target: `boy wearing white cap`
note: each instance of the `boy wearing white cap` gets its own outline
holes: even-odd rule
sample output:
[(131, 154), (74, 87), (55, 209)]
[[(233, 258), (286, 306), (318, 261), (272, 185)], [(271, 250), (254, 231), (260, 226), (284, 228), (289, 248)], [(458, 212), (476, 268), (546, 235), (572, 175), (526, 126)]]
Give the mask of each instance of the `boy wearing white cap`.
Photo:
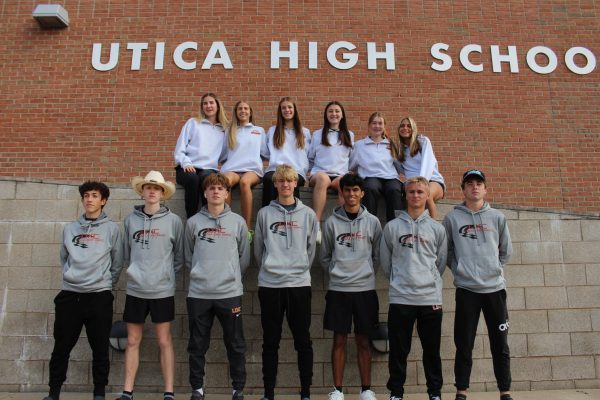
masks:
[(149, 313), (154, 324), (160, 351), (160, 360), (165, 388), (164, 398), (170, 400), (174, 398), (173, 390), (175, 361), (170, 328), (174, 315), (175, 274), (183, 266), (183, 225), (181, 219), (160, 202), (170, 199), (175, 191), (175, 186), (172, 182), (166, 181), (160, 172), (150, 171), (145, 177), (137, 176), (132, 179), (132, 188), (144, 199), (144, 205), (134, 206), (134, 211), (124, 219), (124, 259), (129, 265), (127, 269), (127, 293), (123, 319), (127, 324), (128, 337), (125, 358), (124, 387), (120, 400), (132, 400), (134, 383), (139, 363), (139, 351), (145, 319)]

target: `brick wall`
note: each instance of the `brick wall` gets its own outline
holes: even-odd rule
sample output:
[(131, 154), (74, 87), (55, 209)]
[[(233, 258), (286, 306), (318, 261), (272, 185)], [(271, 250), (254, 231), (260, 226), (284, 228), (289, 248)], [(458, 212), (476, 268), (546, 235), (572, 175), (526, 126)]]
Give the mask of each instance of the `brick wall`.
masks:
[[(510, 340), (514, 390), (535, 390), (565, 388), (600, 388), (600, 255), (600, 221), (597, 217), (558, 213), (535, 212), (528, 208), (502, 208), (508, 219), (515, 252), (506, 270), (510, 319)], [(66, 184), (23, 180), (0, 180), (0, 371), (0, 391), (46, 391), (49, 359), (53, 344), (52, 333), (54, 314), (53, 298), (61, 288), (61, 271), (58, 260), (59, 245), (63, 226), (77, 217), (82, 211), (76, 186)], [(315, 351), (314, 393), (328, 393), (332, 384), (330, 358), (331, 334), (322, 328), (326, 282), (320, 266), (315, 264), (311, 271), (313, 282), (313, 316), (311, 330)], [(247, 341), (248, 393), (261, 394), (261, 344), (260, 309), (257, 296), (257, 268), (252, 266), (245, 277), (244, 322)], [(173, 332), (176, 350), (176, 384), (178, 392), (188, 392), (186, 343), (188, 335), (185, 302), (187, 276), (186, 271), (179, 276)], [(446, 391), (452, 391), (454, 348), (453, 342), (454, 292), (451, 273), (447, 271), (444, 276), (444, 317), (442, 337), (442, 356)], [(137, 384), (137, 391), (161, 391), (158, 353), (151, 324), (147, 324), (141, 354), (142, 359)], [(206, 385), (211, 392), (228, 393), (229, 382), (224, 348), (218, 323), (216, 322), (208, 358)], [(481, 325), (475, 342), (472, 387), (475, 391), (496, 390), (485, 327)], [(66, 390), (90, 390), (91, 380), (90, 352), (86, 340), (81, 339), (72, 354)], [(280, 352), (279, 386), (281, 393), (297, 393), (298, 383), (292, 339), (286, 326)], [(139, 201), (131, 189), (114, 185), (106, 211), (115, 220), (121, 221)], [(408, 368), (407, 392), (425, 391), (418, 339), (414, 340)], [(373, 383), (376, 392), (386, 393), (387, 355), (375, 354), (373, 362)], [(111, 350), (110, 390), (121, 390), (123, 368), (123, 354)], [(345, 384), (352, 392), (359, 381), (353, 345), (349, 340)], [(386, 320), (387, 304), (387, 281), (380, 273), (377, 280), (381, 314), (379, 320)], [(122, 274), (116, 299), (115, 319), (119, 319), (124, 305), (125, 276)], [(166, 204), (180, 216), (184, 215), (182, 189)], [(452, 208), (452, 202), (444, 202), (440, 207), (443, 215)], [(303, 192), (303, 201), (310, 204), (309, 192)]]
[[(296, 1), (150, 1), (63, 0), (72, 22), (67, 30), (41, 31), (31, 16), (35, 1), (1, 1), (0, 84), (0, 176), (76, 180), (88, 178), (92, 169), (96, 178), (115, 183), (127, 182), (129, 176), (154, 168), (171, 170), (174, 144), (184, 120), (197, 113), (201, 93), (211, 90), (223, 97), (228, 113), (240, 97), (252, 103), (259, 124), (268, 127), (274, 122), (277, 103), (281, 95), (295, 96), (305, 123), (312, 130), (320, 128), (324, 104), (334, 98), (345, 104), (350, 127), (359, 138), (365, 135), (367, 115), (376, 110), (384, 112), (393, 131), (402, 115), (413, 114), (422, 132), (432, 139), (441, 169), (449, 183), (448, 200), (460, 200), (459, 175), (467, 168), (482, 167), (496, 183), (489, 197), (502, 204), (580, 211), (600, 210), (600, 134), (598, 72), (578, 76), (567, 69), (564, 60), (565, 51), (579, 45), (598, 53), (600, 41), (599, 5), (589, 1), (525, 2), (521, 1), (401, 2), (389, 0)], [(359, 59), (356, 67), (346, 70), (332, 68), (325, 57), (329, 44), (343, 40), (354, 43)], [(538, 44), (551, 48), (558, 56), (558, 66), (552, 74), (537, 74), (527, 67), (526, 52)], [(299, 41), (299, 69), (290, 70), (285, 59), (279, 69), (270, 69), (270, 41), (281, 41), (284, 50), (290, 41)], [(380, 60), (375, 71), (367, 69), (366, 42), (375, 42), (381, 52), (386, 42), (395, 43), (396, 69), (388, 71)], [(121, 47), (118, 67), (103, 73), (92, 69), (92, 43), (103, 43), (102, 61), (107, 62), (110, 43), (119, 43)], [(517, 47), (519, 73), (511, 73), (506, 63), (498, 73), (492, 71), (490, 45), (498, 45), (504, 55), (511, 44)], [(217, 66), (203, 71), (200, 67), (213, 41), (224, 41), (234, 69)], [(446, 72), (433, 71), (430, 47), (437, 42), (449, 43), (453, 66)], [(176, 46), (185, 41), (197, 41), (199, 50), (185, 53), (185, 61), (197, 59), (198, 65), (193, 71), (176, 68), (171, 56)], [(471, 54), (470, 62), (483, 65), (483, 73), (469, 72), (459, 64), (459, 50), (469, 43), (482, 45), (482, 54)], [(138, 71), (131, 71), (132, 51), (126, 50), (127, 43), (149, 42)], [(166, 57), (163, 70), (154, 70), (155, 43), (164, 41)], [(317, 69), (308, 69), (308, 41), (318, 42)], [(580, 67), (586, 63), (580, 55), (574, 59)], [(539, 55), (536, 62), (544, 66), (548, 60)]]

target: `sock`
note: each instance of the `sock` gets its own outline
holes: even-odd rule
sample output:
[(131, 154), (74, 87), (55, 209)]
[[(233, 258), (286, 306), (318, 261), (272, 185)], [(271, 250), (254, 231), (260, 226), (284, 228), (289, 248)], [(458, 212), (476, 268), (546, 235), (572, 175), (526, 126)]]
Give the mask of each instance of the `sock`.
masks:
[(502, 399), (510, 399), (511, 397), (511, 395), (509, 394), (504, 394), (499, 397)]
[(174, 400), (175, 397), (173, 392), (164, 392), (163, 398), (165, 399), (163, 400)]
[(200, 393), (202, 395), (204, 395), (203, 388), (198, 388), (200, 389), (194, 389), (194, 391), (196, 391)]
[(343, 387), (341, 386), (334, 386), (334, 387), (337, 391), (341, 392), (343, 391)]
[(371, 386), (369, 385), (362, 385), (361, 388), (361, 392), (363, 392), (367, 390), (370, 390)]
[(133, 392), (131, 391), (125, 391), (125, 389), (122, 393), (122, 396), (124, 396), (128, 398), (129, 400), (133, 400)]

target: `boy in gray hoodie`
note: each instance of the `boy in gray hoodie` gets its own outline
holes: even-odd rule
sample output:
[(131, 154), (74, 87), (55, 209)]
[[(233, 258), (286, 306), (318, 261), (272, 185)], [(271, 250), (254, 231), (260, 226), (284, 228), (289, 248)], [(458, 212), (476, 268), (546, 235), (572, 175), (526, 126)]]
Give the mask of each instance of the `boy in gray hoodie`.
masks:
[(61, 389), (66, 377), (70, 353), (77, 342), (82, 328), (85, 324), (88, 341), (92, 350), (93, 395), (95, 400), (104, 400), (110, 365), (109, 354), (109, 341), (113, 312), (113, 296), (112, 291), (116, 286), (122, 267), (122, 240), (118, 225), (110, 220), (103, 211), (110, 194), (109, 188), (102, 182), (88, 181), (78, 187), (85, 212), (79, 219), (65, 226), (60, 252), (60, 259), (63, 270), (62, 289), (55, 298), (54, 346), (49, 365), (49, 395), (43, 400), (59, 400)]
[(246, 347), (242, 322), (242, 296), (243, 292), (242, 277), (249, 264), (251, 254), (246, 223), (242, 217), (232, 212), (225, 199), (230, 195), (230, 185), (228, 179), (220, 173), (213, 173), (204, 179), (204, 193), (207, 203), (201, 210), (187, 221), (184, 243), (186, 264), (190, 271), (189, 288), (187, 303), (190, 336), (188, 345), (189, 361), (189, 381), (192, 388), (191, 400), (204, 400), (205, 355), (209, 347), (211, 330), (215, 315), (220, 322), (223, 332), (223, 340), (226, 348), (233, 389), (232, 400), (243, 400), (243, 391), (246, 380), (245, 357)]
[(272, 178), (279, 197), (268, 205), (259, 210), (255, 227), (254, 248), (255, 257), (260, 266), (258, 278), (258, 293), (261, 309), (261, 322), (263, 333), (262, 367), (265, 399), (273, 400), (277, 374), (279, 345), (281, 338), (283, 319), (285, 314), (294, 339), (294, 347), (298, 354), (298, 364), (301, 388), (300, 395), (302, 399), (310, 398), (313, 370), (313, 349), (309, 331), (311, 319), (311, 285), (310, 268), (315, 255), (316, 237), (319, 227), (314, 211), (303, 204), (294, 194), (298, 179), (298, 174), (291, 166), (284, 164), (278, 166)]
[(404, 185), (406, 193), (407, 211), (401, 210), (396, 218), (386, 224), (381, 245), (381, 265), (385, 275), (390, 277), (389, 296), (388, 327), (390, 348), (388, 367), (390, 376), (386, 387), (391, 391), (390, 400), (399, 400), (403, 398), (407, 367), (407, 358), (410, 352), (413, 328), (416, 321), (417, 330), (423, 351), (422, 356), (429, 400), (440, 400), (443, 381), (440, 351), (442, 316), (442, 275), (445, 269), (447, 254), (447, 244), (446, 233), (443, 226), (431, 218), (426, 208), (429, 192), (429, 183), (426, 178), (418, 176), (407, 180)]
[(507, 338), (509, 325), (507, 312), (505, 282), (503, 270), (512, 253), (512, 245), (505, 217), (502, 213), (492, 208), (484, 199), (487, 192), (485, 174), (478, 170), (469, 170), (464, 173), (461, 185), (465, 201), (447, 214), (443, 222), (447, 232), (449, 247), (448, 264), (453, 273), (456, 290), (456, 305), (454, 329), (454, 339), (456, 350), (454, 373), (455, 371), (456, 400), (465, 400), (470, 381), (472, 362), (472, 352), (480, 314), (483, 310), (488, 332), (495, 376), (502, 400), (512, 400), (509, 392), (511, 384), (510, 356)]
[(369, 335), (378, 322), (379, 304), (375, 286), (375, 276), (379, 261), (379, 251), (382, 229), (378, 218), (368, 212), (361, 202), (364, 195), (364, 180), (358, 175), (350, 173), (343, 176), (340, 181), (340, 188), (345, 205), (336, 208), (333, 213), (325, 222), (323, 229), (323, 239), (320, 256), (322, 265), (329, 277), (329, 281), (324, 318), (324, 328), (334, 332), (333, 346), (331, 354), (334, 385), (334, 389), (329, 395), (329, 400), (343, 400), (343, 378), (347, 338), (354, 319), (354, 328), (358, 366), (361, 383), (360, 400), (375, 400), (375, 394), (371, 389), (371, 354), (369, 340)]
[(120, 400), (132, 400), (135, 380), (139, 364), (139, 353), (145, 319), (149, 313), (154, 326), (160, 351), (160, 361), (164, 382), (164, 399), (171, 400), (175, 397), (173, 391), (175, 362), (171, 331), (171, 322), (174, 318), (175, 273), (183, 266), (183, 225), (181, 219), (160, 202), (167, 200), (175, 193), (175, 185), (171, 182), (165, 181), (161, 173), (156, 171), (150, 171), (145, 177), (137, 176), (132, 179), (132, 188), (144, 199), (144, 205), (134, 206), (134, 211), (124, 219), (124, 246), (125, 262), (128, 263), (126, 298), (123, 320), (127, 323), (128, 338), (125, 356), (124, 387)]

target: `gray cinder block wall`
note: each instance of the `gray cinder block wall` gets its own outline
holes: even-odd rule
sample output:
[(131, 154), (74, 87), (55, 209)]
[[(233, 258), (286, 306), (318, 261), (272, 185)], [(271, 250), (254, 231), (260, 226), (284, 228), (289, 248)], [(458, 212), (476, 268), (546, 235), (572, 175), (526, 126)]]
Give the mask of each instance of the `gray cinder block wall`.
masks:
[[(506, 270), (510, 316), (510, 336), (514, 390), (529, 390), (600, 387), (600, 220), (598, 214), (582, 216), (513, 208), (502, 208), (508, 219), (516, 252)], [(48, 362), (53, 345), (54, 297), (62, 286), (58, 252), (63, 226), (82, 213), (76, 184), (0, 179), (0, 391), (46, 391), (48, 375)], [(332, 384), (330, 358), (331, 334), (322, 328), (326, 282), (320, 266), (316, 262), (312, 269), (313, 285), (313, 320), (311, 328), (315, 352), (314, 393), (330, 392)], [(244, 320), (248, 349), (247, 357), (248, 377), (247, 393), (261, 393), (261, 345), (260, 310), (256, 292), (257, 268), (252, 266), (245, 277)], [(186, 345), (188, 334), (185, 306), (187, 270), (179, 276), (176, 300), (176, 319), (173, 324), (176, 353), (176, 390), (181, 393), (189, 392)], [(162, 380), (152, 325), (147, 323), (141, 353), (141, 363), (136, 386), (137, 391), (162, 391)], [(454, 313), (454, 294), (451, 273), (445, 275), (442, 353), (446, 391), (452, 391), (454, 347), (452, 336)], [(206, 388), (212, 393), (230, 393), (227, 366), (220, 328), (216, 322), (208, 358)], [(472, 389), (476, 391), (496, 391), (485, 327), (481, 323), (475, 345)], [(87, 342), (83, 337), (73, 351), (65, 391), (87, 391), (91, 390), (91, 361)], [(280, 393), (296, 393), (299, 385), (293, 344), (286, 326), (280, 350), (280, 368), (278, 385)], [(140, 200), (127, 186), (113, 187), (106, 211), (114, 220), (121, 221)], [(425, 392), (419, 341), (414, 340), (408, 369), (407, 392)], [(387, 377), (387, 355), (374, 353), (373, 368), (373, 384), (376, 392), (384, 394)], [(345, 385), (350, 393), (357, 392), (359, 383), (353, 342), (349, 341)], [(122, 388), (123, 354), (113, 350), (109, 390), (117, 392)], [(387, 318), (387, 283), (382, 275), (377, 278), (381, 321)], [(115, 303), (115, 320), (120, 318), (124, 303), (125, 273), (120, 281)], [(176, 213), (183, 217), (183, 191), (179, 190), (167, 204)], [(443, 202), (440, 206), (443, 215), (454, 205)], [(310, 193), (307, 189), (302, 195), (303, 201), (310, 203)]]

